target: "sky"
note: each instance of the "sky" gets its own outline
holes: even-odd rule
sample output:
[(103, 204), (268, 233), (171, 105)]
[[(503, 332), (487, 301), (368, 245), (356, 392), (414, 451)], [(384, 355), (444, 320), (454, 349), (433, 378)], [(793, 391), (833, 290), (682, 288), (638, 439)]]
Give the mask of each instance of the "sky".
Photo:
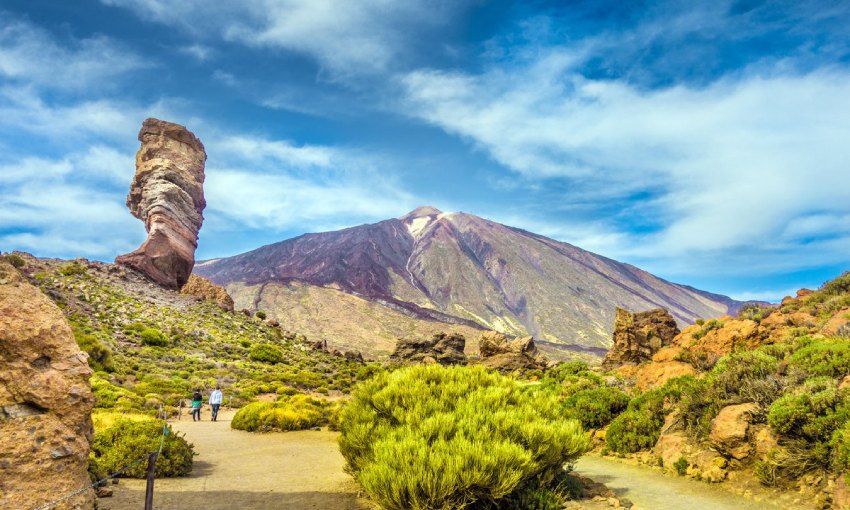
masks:
[(138, 130), (147, 116), (184, 124), (202, 140), (208, 152), (205, 189), (208, 204), (196, 256), (201, 259), (232, 255), (307, 232), (325, 231), (398, 217), (420, 205), (467, 212), (542, 234), (640, 267), (666, 279), (743, 299), (778, 299), (802, 287), (815, 287), (850, 268), (850, 31), (850, 1), (692, 1), (274, 0), (211, 2), (204, 0), (0, 0), (0, 251), (23, 250), (42, 256), (109, 260), (138, 246), (146, 235), (142, 223), (130, 215), (124, 203), (134, 169)]

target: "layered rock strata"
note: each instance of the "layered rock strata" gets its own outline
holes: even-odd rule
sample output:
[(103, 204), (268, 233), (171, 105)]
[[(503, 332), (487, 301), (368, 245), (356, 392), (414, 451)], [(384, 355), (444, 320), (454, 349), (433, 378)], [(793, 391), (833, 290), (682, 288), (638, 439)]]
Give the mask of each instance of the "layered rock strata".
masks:
[(116, 263), (138, 270), (163, 287), (177, 289), (186, 284), (194, 266), (199, 231), (203, 221), (202, 213), (206, 204), (203, 191), (204, 173), (206, 155), (203, 145), (197, 137), (183, 126), (156, 119), (150, 118), (145, 120), (138, 136), (141, 146), (136, 156), (136, 172), (127, 199), (127, 205), (133, 215), (144, 222), (148, 235), (143, 244), (134, 252), (116, 257)]

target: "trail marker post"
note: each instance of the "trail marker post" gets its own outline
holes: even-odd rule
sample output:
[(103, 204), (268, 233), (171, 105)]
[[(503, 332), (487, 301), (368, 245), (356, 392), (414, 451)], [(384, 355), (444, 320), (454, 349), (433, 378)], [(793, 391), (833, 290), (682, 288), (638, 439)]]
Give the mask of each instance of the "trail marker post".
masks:
[(144, 510), (153, 510), (153, 502), (154, 484), (156, 463), (159, 452), (151, 452), (148, 458), (148, 462), (146, 476), (147, 483), (146, 484), (145, 503)]

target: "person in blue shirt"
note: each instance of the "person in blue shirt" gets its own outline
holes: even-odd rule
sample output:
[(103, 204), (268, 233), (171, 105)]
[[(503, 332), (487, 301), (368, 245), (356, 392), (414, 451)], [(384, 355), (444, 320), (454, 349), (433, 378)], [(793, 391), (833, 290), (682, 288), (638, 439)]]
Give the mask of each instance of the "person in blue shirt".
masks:
[(218, 412), (222, 403), (223, 397), (222, 391), (219, 386), (217, 386), (211, 393), (208, 401), (210, 405), (212, 414), (212, 420), (213, 422), (217, 421)]

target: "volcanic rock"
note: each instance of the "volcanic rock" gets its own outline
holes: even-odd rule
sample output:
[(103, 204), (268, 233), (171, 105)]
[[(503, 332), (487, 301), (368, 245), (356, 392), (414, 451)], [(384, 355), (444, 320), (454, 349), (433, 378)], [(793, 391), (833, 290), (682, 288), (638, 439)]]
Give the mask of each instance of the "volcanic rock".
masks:
[(455, 333), (450, 334), (439, 333), (427, 340), (411, 339), (398, 339), (395, 350), (389, 358), (395, 362), (437, 363), (445, 365), (466, 364), (466, 358), (464, 351), (466, 341), (463, 335)]
[(116, 263), (136, 269), (166, 288), (177, 289), (186, 284), (194, 266), (194, 255), (203, 218), (202, 213), (206, 204), (203, 192), (204, 172), (206, 153), (200, 140), (183, 126), (156, 119), (150, 118), (145, 120), (138, 137), (142, 144), (136, 155), (136, 173), (127, 198), (127, 205), (133, 215), (144, 221), (148, 236), (142, 245), (134, 252), (116, 257)]
[(739, 460), (747, 457), (751, 453), (752, 447), (747, 440), (749, 428), (754, 416), (759, 410), (759, 406), (754, 403), (744, 403), (724, 407), (712, 421), (709, 439), (712, 445), (721, 453)]
[(492, 331), (483, 333), (479, 341), (479, 347), (481, 358), (481, 363), (485, 366), (504, 372), (521, 371), (546, 368), (548, 362), (544, 356), (539, 353), (532, 337), (528, 336), (510, 340), (502, 333)]
[(211, 282), (205, 278), (192, 274), (186, 283), (180, 290), (181, 294), (193, 296), (201, 300), (211, 301), (217, 304), (222, 308), (228, 311), (234, 311), (234, 302), (224, 288)]
[[(53, 500), (87, 486), (90, 482), (87, 470), (92, 426), (90, 417), (93, 401), (89, 380), (92, 373), (87, 363), (87, 357), (78, 347), (69, 325), (60, 309), (7, 262), (0, 260), (0, 508), (19, 509), (37, 508)], [(95, 493), (87, 489), (53, 507), (59, 509), (92, 509)]]
[(650, 360), (654, 354), (663, 347), (670, 345), (679, 332), (675, 319), (664, 309), (657, 309), (644, 312), (633, 313), (617, 307), (613, 338), (613, 345), (607, 354), (602, 365), (604, 369), (609, 370), (627, 363), (639, 363)]

